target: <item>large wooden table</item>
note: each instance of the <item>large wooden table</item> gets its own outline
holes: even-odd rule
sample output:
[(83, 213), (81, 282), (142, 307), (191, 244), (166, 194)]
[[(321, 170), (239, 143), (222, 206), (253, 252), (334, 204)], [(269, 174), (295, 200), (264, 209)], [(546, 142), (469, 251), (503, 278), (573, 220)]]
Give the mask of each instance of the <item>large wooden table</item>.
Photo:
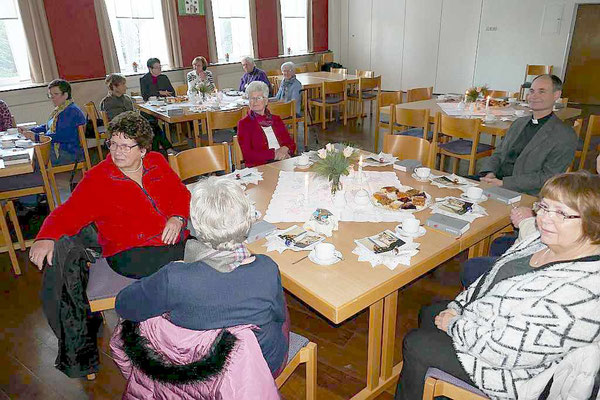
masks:
[[(488, 210), (489, 216), (477, 219), (466, 233), (459, 238), (428, 228), (426, 235), (414, 241), (421, 243), (420, 252), (412, 258), (410, 267), (400, 266), (393, 271), (384, 266), (371, 267), (370, 263), (359, 261), (352, 251), (355, 246), (353, 240), (375, 234), (385, 229), (394, 229), (396, 223), (374, 223), (340, 222), (339, 229), (327, 241), (333, 243), (343, 255), (343, 260), (332, 266), (319, 266), (306, 259), (294, 264), (307, 253), (287, 251), (281, 254), (274, 252), (268, 254), (278, 263), (284, 288), (305, 302), (336, 325), (364, 310), (369, 309), (368, 359), (366, 387), (353, 397), (353, 399), (371, 399), (395, 383), (402, 367), (401, 363), (394, 365), (393, 360), (394, 353), (398, 290), (467, 248), (470, 256), (481, 256), (487, 250), (491, 236), (510, 225), (509, 214), (512, 206), (489, 200), (481, 204)], [(250, 185), (247, 191), (250, 197), (256, 202), (256, 206), (264, 215), (276, 186), (280, 170), (293, 170), (294, 159), (289, 159), (260, 167), (264, 179), (258, 186)], [(461, 193), (458, 189), (441, 189), (429, 184), (416, 181), (407, 174), (396, 171), (401, 183), (425, 191), (435, 198), (450, 194), (457, 195)], [(264, 239), (249, 246), (253, 252), (264, 253)], [(414, 215), (423, 223), (431, 213), (428, 209)], [(535, 199), (530, 196), (523, 196), (520, 205), (531, 205)], [(389, 167), (379, 168), (365, 168), (365, 170), (394, 170)], [(290, 227), (292, 223), (279, 223), (278, 228)]]
[(27, 149), (29, 156), (30, 161), (26, 163), (15, 164), (7, 166), (0, 168), (0, 178), (5, 177), (18, 175), (30, 173), (34, 172), (34, 148), (29, 148), (31, 149)]

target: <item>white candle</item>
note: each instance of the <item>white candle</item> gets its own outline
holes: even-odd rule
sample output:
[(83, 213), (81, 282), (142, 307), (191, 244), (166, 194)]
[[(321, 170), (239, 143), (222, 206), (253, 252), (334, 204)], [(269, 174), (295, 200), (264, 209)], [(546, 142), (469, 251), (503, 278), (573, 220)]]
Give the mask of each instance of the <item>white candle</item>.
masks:
[(465, 92), (464, 102), (466, 103), (467, 102), (468, 90)]
[(358, 166), (358, 174), (359, 182), (363, 183), (362, 182), (362, 175), (363, 159), (363, 155), (360, 155)]
[(489, 108), (490, 96), (487, 96), (486, 103), (486, 110), (485, 108), (486, 112), (487, 112)]

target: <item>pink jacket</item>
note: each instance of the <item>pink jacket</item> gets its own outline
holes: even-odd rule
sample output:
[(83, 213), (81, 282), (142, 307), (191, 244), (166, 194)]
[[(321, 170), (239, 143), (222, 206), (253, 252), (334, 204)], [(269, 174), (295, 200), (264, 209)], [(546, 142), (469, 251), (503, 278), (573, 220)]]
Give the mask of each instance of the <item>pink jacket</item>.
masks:
[[(238, 340), (233, 349), (231, 357), (223, 373), (206, 381), (182, 385), (167, 384), (156, 381), (146, 375), (131, 363), (124, 350), (121, 338), (121, 324), (119, 323), (112, 335), (110, 345), (113, 358), (127, 381), (127, 385), (123, 397), (126, 400), (167, 399), (213, 400), (244, 399), (276, 400), (280, 398), (273, 378), (252, 329), (257, 329), (253, 324), (227, 328)], [(196, 331), (178, 327), (161, 316), (149, 319), (140, 323), (140, 334), (148, 340), (151, 347), (173, 363), (181, 365), (188, 364), (203, 357), (221, 330)]]

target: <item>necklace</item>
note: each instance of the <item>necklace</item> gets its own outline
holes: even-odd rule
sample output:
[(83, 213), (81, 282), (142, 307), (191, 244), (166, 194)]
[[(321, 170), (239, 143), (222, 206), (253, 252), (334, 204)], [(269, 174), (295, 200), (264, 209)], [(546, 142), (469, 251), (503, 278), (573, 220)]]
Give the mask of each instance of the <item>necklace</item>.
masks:
[(533, 262), (533, 265), (536, 266), (541, 262), (541, 259), (545, 257), (550, 250), (550, 248), (547, 248), (545, 252), (539, 257), (538, 258), (537, 260)]
[(140, 165), (134, 170), (126, 170), (119, 168), (123, 173), (133, 173), (137, 172), (141, 169), (143, 165), (143, 161), (141, 159), (140, 161)]

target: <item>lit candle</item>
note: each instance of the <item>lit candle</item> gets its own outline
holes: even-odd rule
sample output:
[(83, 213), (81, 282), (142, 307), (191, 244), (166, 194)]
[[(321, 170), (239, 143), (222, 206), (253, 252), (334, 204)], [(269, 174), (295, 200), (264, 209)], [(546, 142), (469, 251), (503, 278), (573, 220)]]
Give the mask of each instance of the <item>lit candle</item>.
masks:
[(308, 203), (309, 187), (309, 178), (308, 173), (305, 173), (304, 186), (304, 199), (305, 203)]
[(489, 108), (490, 96), (487, 96), (486, 103), (486, 109), (485, 107), (486, 112), (487, 112)]
[(468, 90), (465, 92), (464, 102), (466, 103), (467, 102)]

